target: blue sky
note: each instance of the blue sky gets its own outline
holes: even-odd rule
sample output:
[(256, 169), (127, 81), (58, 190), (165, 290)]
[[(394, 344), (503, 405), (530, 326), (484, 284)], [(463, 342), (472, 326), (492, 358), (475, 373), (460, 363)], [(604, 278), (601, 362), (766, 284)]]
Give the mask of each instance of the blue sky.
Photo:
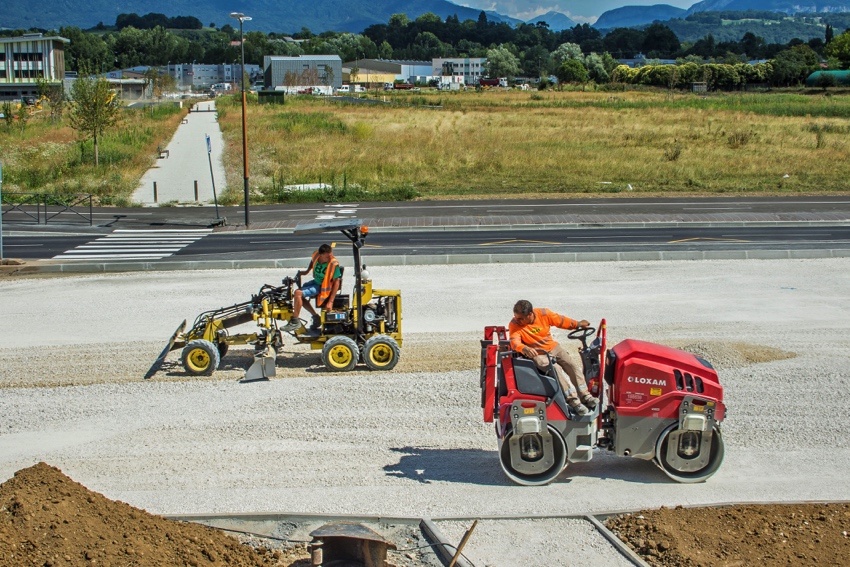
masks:
[(652, 0), (648, 1), (600, 0), (454, 0), (454, 3), (479, 9), (490, 10), (524, 20), (530, 19), (538, 15), (553, 11), (564, 13), (572, 19), (580, 23), (593, 23), (603, 12), (626, 5), (645, 5), (666, 4), (682, 8), (688, 8), (699, 0)]

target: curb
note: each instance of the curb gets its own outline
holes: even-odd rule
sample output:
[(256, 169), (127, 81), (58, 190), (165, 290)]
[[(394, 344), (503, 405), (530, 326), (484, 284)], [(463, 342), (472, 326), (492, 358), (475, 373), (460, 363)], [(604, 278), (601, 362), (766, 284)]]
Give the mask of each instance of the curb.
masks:
[[(850, 258), (850, 248), (846, 249), (753, 250), (663, 251), (550, 253), (494, 254), (475, 254), (372, 256), (368, 261), (369, 266), (409, 266), (491, 264), (646, 261), (719, 260), (759, 260)], [(62, 264), (34, 263), (15, 266), (3, 266), (0, 272), (7, 275), (54, 274), (113, 273), (200, 270), (277, 269), (302, 268), (311, 258), (238, 260), (129, 262), (90, 263), (66, 263)], [(351, 258), (344, 258), (339, 262), (346, 267), (353, 265)]]

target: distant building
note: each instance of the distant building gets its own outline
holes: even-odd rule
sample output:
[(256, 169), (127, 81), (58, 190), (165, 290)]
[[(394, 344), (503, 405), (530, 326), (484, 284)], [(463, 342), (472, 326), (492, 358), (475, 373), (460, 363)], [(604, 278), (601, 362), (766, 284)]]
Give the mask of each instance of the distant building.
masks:
[(265, 89), (274, 89), (278, 87), (299, 87), (326, 86), (335, 89), (341, 88), (343, 82), (342, 61), (338, 55), (312, 55), (308, 56), (265, 56), (263, 65), (264, 85)]
[(38, 95), (37, 82), (41, 77), (50, 82), (61, 82), (65, 75), (65, 66), (64, 47), (70, 40), (56, 36), (45, 37), (40, 33), (31, 33), (18, 37), (0, 38), (0, 100), (20, 99), (24, 96), (34, 96)]
[[(242, 68), (240, 64), (203, 64), (192, 63), (188, 64), (178, 64), (167, 66), (166, 72), (175, 78), (178, 89), (185, 90), (193, 89), (202, 90), (218, 83), (235, 83), (241, 86), (242, 76)], [(246, 80), (246, 89), (256, 80), (262, 76), (262, 71), (259, 65), (245, 64), (245, 71), (248, 76)]]
[(452, 78), (443, 82), (459, 82), (462, 77), (463, 83), (469, 85), (477, 85), (480, 78), (486, 77), (486, 58), (434, 58), (432, 61), (432, 74), (437, 77)]
[[(226, 83), (233, 83), (241, 86), (241, 65), (236, 63), (230, 64), (202, 64), (192, 63), (186, 64), (176, 63), (164, 66), (154, 67), (162, 74), (168, 74), (173, 76), (178, 90), (208, 90), (213, 84)], [(106, 73), (106, 77), (112, 79), (134, 79), (143, 78), (149, 67), (145, 66), (139, 66)], [(246, 89), (255, 81), (262, 76), (261, 66), (257, 65), (245, 65), (245, 69), (248, 74)]]
[[(406, 60), (361, 59), (343, 63), (343, 71), (344, 81), (365, 84), (375, 84), (379, 85), (401, 81), (413, 84), (417, 82), (426, 82), (432, 78), (432, 63), (428, 61)], [(356, 68), (357, 70), (355, 77), (351, 79), (351, 71)]]

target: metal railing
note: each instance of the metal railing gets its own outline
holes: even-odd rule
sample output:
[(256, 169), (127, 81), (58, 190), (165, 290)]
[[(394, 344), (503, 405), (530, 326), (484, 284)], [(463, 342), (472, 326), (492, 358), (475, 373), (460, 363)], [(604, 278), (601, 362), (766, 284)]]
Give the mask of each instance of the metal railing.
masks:
[(0, 198), (0, 206), (4, 223), (23, 223), (46, 224), (50, 222), (61, 222), (65, 224), (85, 223), (91, 226), (93, 222), (92, 208), (93, 202), (93, 196), (87, 193), (71, 194), (23, 193), (11, 193), (3, 192)]

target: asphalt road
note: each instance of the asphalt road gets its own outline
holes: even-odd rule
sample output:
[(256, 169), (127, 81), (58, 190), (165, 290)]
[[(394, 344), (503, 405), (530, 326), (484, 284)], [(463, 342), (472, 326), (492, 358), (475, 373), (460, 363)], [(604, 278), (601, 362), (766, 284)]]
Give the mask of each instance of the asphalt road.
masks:
[[(703, 198), (652, 199), (640, 198), (525, 200), (468, 200), (325, 204), (319, 203), (251, 206), (249, 210), (251, 224), (307, 222), (322, 218), (352, 214), (367, 220), (418, 219), (441, 217), (479, 217), (508, 216), (539, 217), (569, 215), (663, 215), (670, 218), (699, 214), (722, 215), (745, 214), (759, 215), (796, 213), (839, 214), (850, 219), (850, 196), (825, 196), (827, 197)], [(94, 208), (92, 212), (93, 226), (105, 229), (180, 228), (208, 226), (216, 218), (214, 206), (199, 207), (176, 207)], [(35, 225), (31, 218), (15, 211), (9, 212), (7, 206), (4, 216), (4, 230), (66, 230), (70, 228), (87, 229), (87, 219), (67, 213), (50, 220), (51, 225)], [(244, 207), (219, 207), (219, 216), (226, 217), (230, 225), (244, 225)], [(87, 207), (80, 213), (88, 215)]]
[[(460, 231), (373, 232), (367, 237), (366, 256), (546, 252), (612, 252), (635, 251), (792, 249), (799, 250), (839, 248), (850, 248), (850, 226), (810, 227), (707, 227), (556, 229), (542, 230), (532, 229)], [(348, 241), (340, 234), (300, 236), (276, 233), (228, 232), (224, 233), (210, 233), (199, 239), (175, 249), (162, 258), (170, 260), (269, 259), (307, 257), (321, 242), (334, 241), (340, 246), (338, 255), (349, 256)], [(83, 250), (101, 254), (113, 254), (117, 262), (124, 255), (143, 254), (146, 247), (169, 251), (156, 241), (146, 244), (108, 244), (109, 240), (99, 235), (59, 235), (53, 236), (13, 236), (4, 238), (4, 249), (7, 256), (31, 260), (52, 258), (79, 247)]]

